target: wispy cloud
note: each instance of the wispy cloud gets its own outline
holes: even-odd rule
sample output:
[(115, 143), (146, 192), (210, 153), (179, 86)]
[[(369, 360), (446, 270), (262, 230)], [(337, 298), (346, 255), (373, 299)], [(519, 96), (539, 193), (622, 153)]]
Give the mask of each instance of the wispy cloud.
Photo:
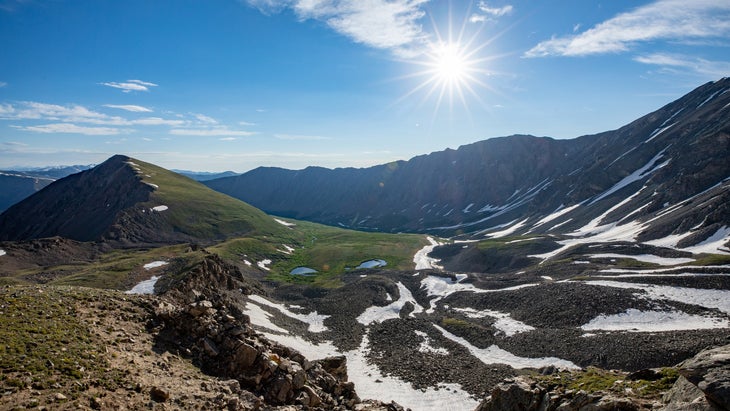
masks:
[(28, 144), (20, 142), (10, 141), (8, 142), (3, 142), (4, 145), (20, 147), (24, 147), (28, 146)]
[[(0, 120), (41, 120), (113, 126), (130, 126), (134, 125), (149, 126), (165, 125), (175, 127), (183, 126), (189, 122), (185, 120), (172, 120), (155, 117), (146, 117), (134, 119), (129, 119), (118, 116), (111, 116), (80, 105), (70, 105), (66, 106), (36, 102), (23, 102), (16, 106), (9, 104), (0, 104)], [(126, 111), (145, 112), (146, 108), (139, 106), (123, 106)], [(128, 107), (133, 107), (136, 109), (129, 110)]]
[(214, 127), (205, 129), (201, 128), (175, 129), (170, 130), (170, 134), (180, 136), (190, 136), (213, 137), (221, 137), (225, 136), (232, 137), (244, 137), (253, 135), (257, 133), (240, 130), (232, 130), (225, 127)]
[(322, 136), (303, 135), (285, 134), (274, 134), (274, 137), (281, 140), (300, 141), (310, 141), (327, 140), (331, 140), (331, 138)]
[(578, 56), (609, 53), (617, 53), (629, 51), (639, 43), (657, 41), (670, 41), (679, 42), (709, 39), (727, 38), (730, 34), (730, 3), (726, 0), (660, 0), (618, 15), (576, 35), (557, 37), (541, 42), (525, 53), (524, 57), (567, 56)]
[(126, 93), (134, 91), (149, 91), (149, 88), (158, 86), (157, 84), (140, 80), (128, 80), (125, 82), (105, 82), (100, 84), (110, 87), (120, 89)]
[(142, 106), (136, 105), (119, 105), (107, 104), (103, 107), (114, 108), (124, 110), (132, 112), (151, 112), (154, 111), (150, 109)]
[(634, 57), (635, 61), (645, 64), (661, 66), (663, 68), (669, 68), (673, 70), (686, 70), (712, 78), (717, 78), (727, 76), (730, 72), (730, 62), (720, 61), (712, 61), (700, 58), (678, 54), (654, 53), (651, 54)]
[(195, 113), (191, 113), (198, 121), (199, 122), (205, 124), (218, 124), (217, 120), (211, 117), (207, 116), (203, 114)]
[(0, 88), (6, 87), (8, 84), (9, 83), (0, 81)]
[(421, 6), (430, 0), (245, 0), (248, 4), (259, 9), (266, 14), (277, 13), (289, 7), (302, 20), (313, 19), (325, 22), (330, 28), (354, 41), (374, 48), (390, 50), (395, 53), (404, 55), (412, 53), (412, 49), (422, 44), (428, 37), (418, 20), (426, 15)]
[(473, 23), (485, 22), (491, 19), (504, 16), (512, 13), (514, 9), (512, 5), (505, 5), (500, 7), (496, 7), (490, 6), (486, 1), (480, 1), (478, 5), (479, 12), (475, 13), (470, 16), (469, 21)]
[(55, 123), (51, 124), (34, 126), (11, 126), (24, 131), (43, 133), (65, 133), (89, 135), (116, 135), (128, 132), (130, 131), (117, 128), (105, 127), (89, 127), (81, 126), (71, 123)]

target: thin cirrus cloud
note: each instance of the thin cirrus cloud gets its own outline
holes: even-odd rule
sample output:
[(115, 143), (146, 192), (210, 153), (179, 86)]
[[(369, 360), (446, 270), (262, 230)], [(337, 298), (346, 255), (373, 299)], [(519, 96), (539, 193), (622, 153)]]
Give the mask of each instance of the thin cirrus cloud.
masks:
[(128, 80), (125, 82), (109, 82), (99, 83), (102, 85), (114, 88), (121, 89), (123, 92), (128, 93), (134, 91), (149, 91), (149, 88), (158, 86), (157, 84), (140, 80)]
[(33, 126), (13, 126), (14, 128), (27, 131), (42, 133), (63, 133), (72, 134), (95, 135), (116, 135), (128, 132), (130, 131), (127, 130), (109, 127), (91, 127), (81, 126), (71, 123), (54, 123), (50, 124)]
[(673, 42), (687, 42), (727, 38), (730, 33), (730, 3), (726, 0), (660, 0), (618, 15), (578, 34), (552, 38), (539, 43), (523, 54), (528, 58), (552, 56), (581, 56), (598, 54), (627, 52), (641, 43), (662, 41)]
[(419, 20), (426, 15), (421, 6), (430, 0), (268, 0), (244, 0), (251, 6), (257, 8), (265, 14), (277, 13), (289, 8), (302, 20), (312, 19), (325, 22), (330, 28), (356, 42), (373, 48), (389, 50), (398, 55), (411, 55), (427, 41), (428, 36), (423, 30)]
[(150, 109), (142, 106), (136, 105), (119, 105), (107, 104), (103, 106), (105, 107), (119, 109), (131, 112), (151, 112), (154, 111)]
[(494, 7), (490, 6), (484, 1), (480, 1), (478, 5), (479, 12), (472, 14), (469, 18), (469, 22), (476, 23), (485, 22), (491, 19), (504, 16), (510, 14), (514, 9), (512, 5), (505, 5), (501, 7)]
[[(58, 121), (66, 123), (79, 123), (112, 126), (129, 126), (133, 125), (150, 126), (159, 126), (164, 125), (174, 127), (179, 127), (189, 123), (185, 120), (173, 120), (156, 117), (146, 117), (134, 119), (129, 119), (117, 116), (112, 116), (92, 110), (80, 105), (72, 105), (66, 106), (36, 102), (23, 102), (18, 105), (6, 104), (0, 104), (0, 120), (37, 120)], [(34, 131), (34, 129), (26, 127), (21, 129)]]
[(716, 61), (708, 60), (701, 58), (679, 54), (653, 53), (635, 57), (634, 60), (644, 64), (655, 65), (670, 69), (688, 69), (697, 73), (705, 75), (712, 78), (717, 78), (727, 76), (730, 71), (730, 62)]
[(312, 141), (327, 140), (331, 140), (331, 138), (322, 136), (301, 135), (289, 134), (274, 134), (274, 137), (280, 140), (299, 141)]
[(216, 127), (212, 128), (173, 129), (169, 133), (173, 135), (182, 136), (216, 137), (244, 137), (256, 134), (255, 132), (244, 131), (240, 130), (232, 130), (225, 127)]

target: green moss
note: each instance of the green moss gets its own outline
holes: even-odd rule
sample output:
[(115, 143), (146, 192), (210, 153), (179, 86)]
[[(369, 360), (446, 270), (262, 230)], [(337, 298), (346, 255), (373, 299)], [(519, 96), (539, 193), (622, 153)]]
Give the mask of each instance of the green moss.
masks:
[(610, 371), (592, 367), (579, 371), (565, 371), (549, 376), (534, 374), (532, 377), (551, 390), (570, 390), (577, 391), (581, 390), (591, 393), (607, 392), (619, 395), (650, 399), (656, 399), (673, 386), (679, 375), (677, 368), (663, 368), (660, 372), (661, 377), (655, 381), (641, 380), (627, 380), (627, 373), (615, 371)]

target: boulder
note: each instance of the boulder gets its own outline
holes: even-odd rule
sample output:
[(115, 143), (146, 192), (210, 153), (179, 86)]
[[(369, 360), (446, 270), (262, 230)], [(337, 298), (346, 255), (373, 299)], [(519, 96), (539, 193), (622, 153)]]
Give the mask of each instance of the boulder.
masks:
[(683, 362), (679, 367), (680, 374), (690, 382), (698, 387), (704, 394), (710, 403), (717, 406), (721, 409), (730, 410), (730, 345), (705, 350), (699, 353), (694, 357)]

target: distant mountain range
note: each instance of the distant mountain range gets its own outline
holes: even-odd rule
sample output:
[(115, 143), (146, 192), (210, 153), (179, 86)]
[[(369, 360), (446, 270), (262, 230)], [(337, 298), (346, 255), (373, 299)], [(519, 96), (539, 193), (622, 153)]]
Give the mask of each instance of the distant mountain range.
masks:
[(491, 139), (402, 161), (361, 169), (350, 168), (330, 169), (311, 167), (301, 170), (261, 167), (241, 175), (207, 181), (209, 187), (247, 202), (271, 214), (364, 230), (391, 232), (411, 231), (472, 238), (531, 232), (549, 234), (603, 232), (621, 227), (631, 235), (618, 238), (642, 241), (661, 240), (681, 246), (697, 244), (713, 236), (727, 237), (730, 223), (730, 77), (701, 86), (683, 97), (616, 130), (566, 140), (520, 135)]

